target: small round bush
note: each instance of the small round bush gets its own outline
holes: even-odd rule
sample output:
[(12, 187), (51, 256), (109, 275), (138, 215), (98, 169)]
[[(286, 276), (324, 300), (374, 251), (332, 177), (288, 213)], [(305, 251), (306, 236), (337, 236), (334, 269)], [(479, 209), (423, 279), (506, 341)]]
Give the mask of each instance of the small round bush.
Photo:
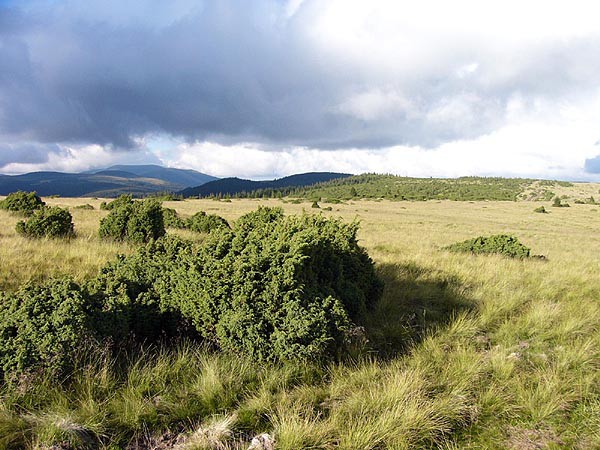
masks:
[(112, 210), (124, 206), (129, 205), (133, 203), (133, 199), (132, 195), (127, 195), (123, 194), (118, 197), (114, 200), (108, 203), (104, 202), (101, 203), (100, 208), (102, 210)]
[(94, 210), (94, 206), (90, 204), (81, 204), (83, 205), (78, 205), (74, 207), (74, 209), (87, 210)]
[(208, 214), (204, 211), (200, 211), (191, 217), (187, 220), (187, 228), (193, 231), (198, 232), (207, 233), (213, 230), (220, 229), (229, 228), (228, 222), (223, 218), (217, 215), (212, 214)]
[(45, 207), (35, 211), (32, 216), (25, 221), (19, 221), (16, 226), (16, 231), (21, 235), (33, 238), (66, 238), (74, 236), (74, 226), (70, 212), (66, 209), (58, 207)]
[(257, 224), (268, 224), (277, 222), (284, 218), (284, 210), (280, 207), (273, 207), (259, 206), (256, 210), (245, 214), (236, 221), (234, 226), (234, 230), (251, 230), (256, 228)]
[(128, 241), (136, 243), (144, 243), (162, 236), (165, 234), (163, 211), (161, 203), (154, 199), (147, 199), (143, 201), (124, 201), (111, 208), (110, 213), (100, 221), (99, 234), (101, 238), (110, 238), (115, 240)]
[(553, 201), (552, 206), (555, 207), (569, 207), (571, 206), (567, 203), (563, 203), (560, 197), (556, 196)]
[(477, 254), (497, 254), (513, 258), (519, 258), (521, 259), (530, 257), (530, 249), (519, 242), (517, 238), (513, 236), (501, 234), (487, 237), (480, 236), (476, 238), (453, 244), (444, 249), (454, 252), (461, 252)]
[(71, 370), (75, 352), (87, 347), (92, 340), (86, 308), (86, 303), (78, 285), (66, 279), (52, 281), (42, 286), (28, 285), (13, 294), (0, 293), (0, 374), (7, 380), (34, 369), (43, 369), (56, 374), (63, 374)]
[(18, 191), (10, 194), (0, 202), (0, 209), (4, 209), (10, 211), (20, 213), (26, 215), (31, 215), (36, 210), (43, 208), (45, 204), (35, 192)]
[(544, 205), (540, 206), (534, 209), (534, 212), (539, 213), (547, 213), (547, 212), (544, 206), (542, 206)]

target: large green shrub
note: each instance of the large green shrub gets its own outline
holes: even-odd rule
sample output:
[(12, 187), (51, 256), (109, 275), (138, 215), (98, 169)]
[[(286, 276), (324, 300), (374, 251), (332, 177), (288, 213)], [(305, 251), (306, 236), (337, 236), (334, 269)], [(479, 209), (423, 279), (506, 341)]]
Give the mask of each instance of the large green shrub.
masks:
[(124, 201), (111, 209), (110, 213), (100, 221), (100, 226), (99, 231), (100, 237), (141, 243), (156, 239), (164, 235), (165, 231), (162, 206), (159, 202), (153, 199), (148, 199), (143, 201)]
[(185, 220), (180, 217), (177, 213), (175, 209), (169, 208), (163, 208), (163, 212), (164, 226), (168, 228), (177, 228), (182, 229), (187, 228), (187, 224)]
[(206, 233), (218, 229), (229, 228), (228, 222), (223, 218), (217, 215), (212, 214), (208, 214), (203, 211), (199, 211), (187, 220), (187, 228), (193, 231)]
[(94, 341), (85, 300), (79, 287), (69, 280), (56, 280), (41, 286), (28, 285), (14, 294), (0, 293), (0, 375), (8, 379), (28, 371), (39, 368), (61, 375), (71, 369), (75, 352), (84, 348)]
[(158, 291), (167, 272), (172, 271), (179, 254), (191, 248), (191, 243), (175, 237), (165, 237), (149, 243), (130, 256), (120, 256), (114, 261), (106, 265), (97, 277), (87, 283), (87, 291), (91, 302), (95, 305), (94, 309), (96, 317), (94, 321), (99, 335), (109, 337), (116, 342), (123, 342), (133, 338), (139, 341), (151, 341), (161, 337), (189, 334), (187, 325), (178, 312), (166, 306)]
[(0, 209), (4, 209), (9, 211), (16, 212), (26, 215), (31, 215), (34, 211), (42, 208), (45, 204), (35, 192), (29, 192), (20, 191), (9, 194), (6, 198), (0, 202)]
[(262, 208), (241, 218), (232, 229), (211, 234), (203, 246), (182, 253), (160, 287), (162, 300), (189, 319), (204, 338), (225, 350), (242, 353), (266, 360), (317, 359), (333, 356), (343, 350), (348, 332), (363, 319), (365, 311), (380, 295), (382, 286), (375, 274), (372, 261), (356, 241), (357, 224), (347, 224), (317, 216), (283, 217), (279, 209)]
[(49, 238), (72, 237), (74, 234), (74, 226), (70, 212), (66, 209), (58, 207), (45, 207), (35, 211), (32, 216), (25, 221), (19, 221), (16, 225), (16, 231), (21, 235), (34, 238), (41, 238), (45, 237)]
[[(104, 311), (114, 311), (115, 319), (105, 322), (119, 330), (133, 330), (137, 335), (152, 338), (158, 334), (189, 333), (189, 323), (208, 342), (223, 350), (244, 354), (263, 360), (320, 359), (334, 356), (344, 348), (349, 331), (363, 320), (365, 312), (380, 295), (382, 286), (375, 274), (372, 261), (356, 241), (357, 223), (349, 224), (316, 216), (284, 217), (280, 208), (261, 208), (240, 218), (232, 229), (223, 228), (211, 233), (203, 244), (193, 243), (170, 237), (148, 244), (134, 255), (125, 257), (106, 267), (91, 290), (95, 296), (104, 296)], [(105, 334), (115, 335), (115, 331), (104, 331)]]
[(516, 237), (503, 234), (486, 237), (480, 237), (453, 244), (444, 248), (450, 251), (457, 252), (463, 252), (477, 254), (497, 254), (513, 258), (526, 258), (530, 256), (530, 249), (519, 242)]

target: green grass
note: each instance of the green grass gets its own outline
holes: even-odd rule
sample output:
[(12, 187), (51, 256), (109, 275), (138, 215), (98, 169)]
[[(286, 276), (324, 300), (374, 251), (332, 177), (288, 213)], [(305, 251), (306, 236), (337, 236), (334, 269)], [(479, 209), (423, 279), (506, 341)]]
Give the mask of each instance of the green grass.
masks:
[[(245, 449), (253, 436), (264, 431), (273, 434), (280, 449), (536, 449), (600, 449), (600, 235), (600, 217), (592, 204), (553, 209), (550, 214), (535, 214), (529, 202), (373, 202), (349, 201), (321, 214), (361, 220), (360, 242), (368, 249), (386, 286), (383, 297), (371, 314), (365, 330), (346, 360), (324, 367), (261, 364), (182, 343), (173, 349), (145, 348), (117, 358), (99, 357), (60, 384), (40, 375), (0, 389), (0, 448), (38, 448), (68, 442), (74, 447), (124, 448), (132, 444), (178, 443), (182, 448)], [(77, 237), (69, 242), (44, 241), (34, 245), (11, 232), (13, 217), (3, 213), (0, 244), (2, 288), (11, 289), (30, 277), (42, 279), (62, 272), (85, 278), (118, 252), (129, 251), (127, 246), (105, 245), (94, 236), (100, 216), (98, 201), (77, 199), (45, 199), (48, 203), (66, 205), (93, 204), (97, 209), (73, 211)], [(476, 236), (511, 233), (536, 253), (546, 255), (548, 260), (515, 260), (494, 255), (453, 254), (440, 249), (448, 244)], [(309, 210), (311, 202), (296, 204), (279, 201), (234, 200), (230, 203), (195, 200), (165, 203), (185, 217), (202, 210), (220, 215), (231, 221), (261, 204), (282, 205), (289, 214)], [(25, 247), (29, 257), (21, 261), (17, 249)], [(579, 189), (560, 185), (555, 189)]]

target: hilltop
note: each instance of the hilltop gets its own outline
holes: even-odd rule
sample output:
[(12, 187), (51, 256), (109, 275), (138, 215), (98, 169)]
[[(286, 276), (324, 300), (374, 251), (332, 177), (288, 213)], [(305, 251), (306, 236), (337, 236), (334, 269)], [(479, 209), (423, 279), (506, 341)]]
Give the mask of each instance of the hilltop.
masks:
[(385, 174), (364, 174), (335, 179), (302, 187), (289, 187), (270, 189), (260, 189), (235, 195), (240, 198), (273, 197), (291, 197), (305, 199), (329, 201), (335, 203), (342, 200), (361, 199), (384, 199), (396, 201), (404, 200), (415, 201), (438, 200), (474, 201), (516, 201), (520, 200), (539, 201), (547, 201), (558, 195), (568, 198), (585, 199), (598, 194), (598, 187), (592, 183), (574, 183), (562, 181), (540, 180), (516, 178), (486, 177), (436, 178), (421, 178), (407, 177)]
[(351, 176), (350, 174), (326, 172), (311, 172), (309, 173), (303, 173), (272, 180), (257, 181), (239, 178), (235, 177), (216, 180), (199, 186), (182, 190), (180, 194), (186, 197), (205, 197), (222, 195), (239, 196), (247, 196), (251, 193), (256, 193), (260, 191), (261, 195), (267, 191), (282, 190), (288, 188), (307, 186), (311, 186), (320, 183), (347, 178)]

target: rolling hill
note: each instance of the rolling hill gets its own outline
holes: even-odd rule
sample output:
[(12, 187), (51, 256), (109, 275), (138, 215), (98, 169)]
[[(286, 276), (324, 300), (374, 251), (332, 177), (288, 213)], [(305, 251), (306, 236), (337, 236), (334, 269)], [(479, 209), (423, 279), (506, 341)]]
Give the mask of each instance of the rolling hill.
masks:
[(57, 195), (71, 197), (91, 196), (102, 197), (112, 197), (127, 193), (141, 196), (159, 192), (176, 192), (189, 186), (217, 179), (208, 175), (191, 170), (174, 169), (151, 165), (135, 166), (120, 165), (97, 171), (84, 173), (40, 172), (34, 172), (21, 175), (0, 175), (0, 195), (6, 195), (17, 190), (34, 191), (43, 196)]
[(312, 172), (308, 173), (298, 174), (273, 180), (255, 181), (235, 177), (231, 178), (225, 178), (209, 182), (200, 186), (184, 189), (178, 193), (185, 197), (205, 197), (213, 195), (234, 195), (264, 190), (311, 186), (315, 184), (343, 178), (350, 177), (350, 174), (327, 172)]
[(432, 178), (417, 178), (380, 174), (363, 174), (340, 179), (336, 179), (310, 186), (278, 189), (280, 195), (310, 199), (348, 200), (353, 199), (372, 199), (383, 198), (391, 200), (409, 200), (413, 201), (436, 200), (456, 200), (465, 201), (496, 200), (503, 201), (551, 199), (555, 195), (553, 189), (572, 184), (565, 182), (510, 178), (488, 177)]
[(140, 177), (157, 179), (174, 184), (181, 185), (186, 188), (201, 185), (218, 179), (218, 178), (190, 169), (185, 169), (169, 168), (157, 165), (115, 165), (99, 171), (95, 171), (90, 173), (97, 173), (109, 171), (115, 171), (133, 174)]

